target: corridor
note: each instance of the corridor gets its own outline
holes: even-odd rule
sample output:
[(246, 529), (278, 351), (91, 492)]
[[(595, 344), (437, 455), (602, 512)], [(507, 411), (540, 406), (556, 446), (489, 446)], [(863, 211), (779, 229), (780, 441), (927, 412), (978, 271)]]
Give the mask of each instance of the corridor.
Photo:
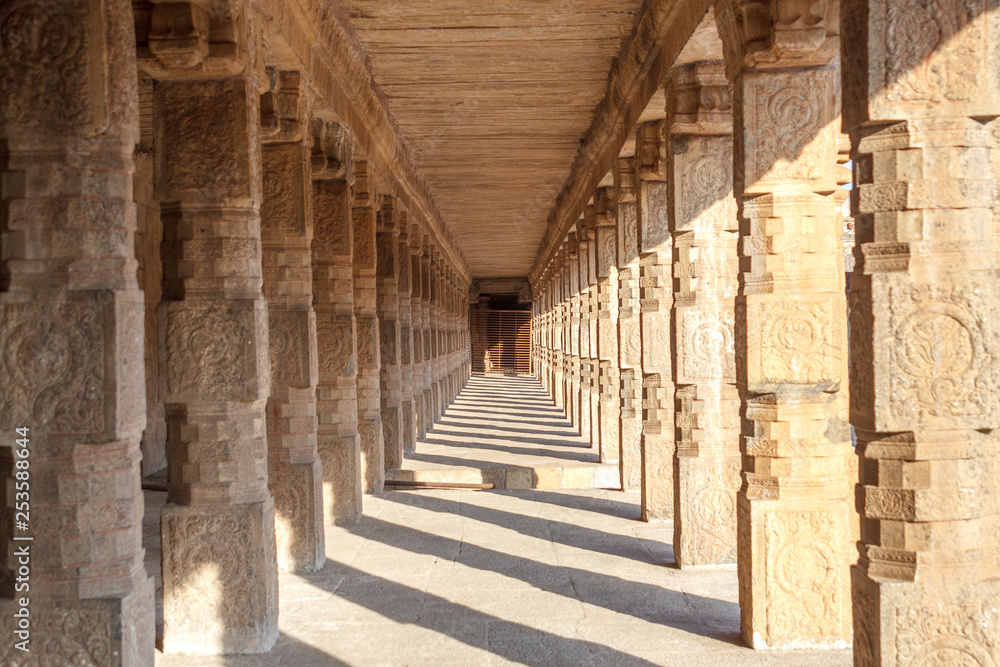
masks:
[[(157, 654), (156, 664), (163, 667), (235, 666), (422, 665), (690, 665), (849, 665), (850, 651), (754, 651), (740, 644), (736, 568), (684, 570), (673, 568), (672, 524), (639, 522), (638, 494), (605, 489), (527, 488), (484, 491), (456, 490), (391, 491), (364, 497), (364, 516), (358, 524), (326, 530), (326, 566), (317, 573), (280, 575), (280, 638), (267, 655), (193, 656)], [(509, 485), (512, 470), (531, 470), (535, 487), (554, 483), (544, 470), (598, 469), (594, 455), (532, 378), (473, 378), (405, 465), (409, 470), (493, 470), (483, 476), (497, 480), (502, 469)], [(146, 565), (160, 586), (157, 520), (164, 494), (147, 492)]]

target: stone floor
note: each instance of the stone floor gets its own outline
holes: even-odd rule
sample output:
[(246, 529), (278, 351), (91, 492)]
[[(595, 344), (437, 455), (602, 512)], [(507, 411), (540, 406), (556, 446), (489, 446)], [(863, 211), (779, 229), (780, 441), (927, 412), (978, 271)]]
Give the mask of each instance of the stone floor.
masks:
[(401, 469), (387, 473), (387, 479), (469, 483), (493, 483), (497, 489), (552, 488), (619, 488), (618, 465), (601, 465), (588, 440), (581, 438), (535, 379), (527, 377), (508, 377), (472, 377), (468, 384)]
[[(320, 573), (280, 575), (280, 640), (268, 655), (200, 657), (156, 655), (158, 667), (242, 666), (419, 665), (647, 666), (851, 665), (850, 651), (753, 651), (740, 645), (735, 569), (681, 571), (673, 567), (671, 523), (649, 524), (638, 521), (638, 495), (608, 490), (528, 489), (488, 491), (445, 490), (395, 491), (365, 498), (365, 516), (358, 525), (327, 530), (327, 564)], [(532, 405), (498, 416), (481, 380), (476, 380), (441, 424), (446, 428), (460, 410), (470, 427), (499, 428), (501, 418), (515, 420), (517, 429), (537, 431), (539, 444), (530, 443), (516, 430), (510, 441), (494, 440), (497, 449), (477, 453), (482, 457), (503, 453), (518, 457), (518, 465), (536, 469), (540, 460), (563, 459), (558, 453), (573, 452), (588, 456), (550, 434), (560, 432), (558, 414)], [(149, 493), (147, 542), (149, 571), (159, 574), (156, 522), (164, 493)], [(479, 391), (481, 405), (467, 400), (473, 387)], [(531, 460), (532, 446), (540, 448), (539, 461)]]

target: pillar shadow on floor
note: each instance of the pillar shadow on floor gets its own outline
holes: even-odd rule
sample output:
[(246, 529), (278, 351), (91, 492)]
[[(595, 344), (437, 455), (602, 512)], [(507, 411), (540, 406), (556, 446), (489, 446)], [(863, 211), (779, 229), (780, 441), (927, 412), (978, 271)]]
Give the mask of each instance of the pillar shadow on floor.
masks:
[[(593, 642), (563, 637), (519, 623), (509, 621), (416, 589), (339, 564), (330, 568), (345, 577), (323, 577), (323, 571), (302, 577), (318, 589), (329, 592), (399, 623), (413, 624), (448, 636), (467, 645), (485, 650), (516, 663), (537, 667), (550, 667), (554, 665), (588, 665), (614, 667), (654, 667), (654, 663)], [(353, 588), (342, 584), (352, 577), (364, 579), (367, 586)], [(369, 594), (374, 589), (378, 594)]]
[[(671, 565), (675, 563), (672, 546), (657, 541), (636, 537), (625, 537), (574, 524), (500, 510), (469, 503), (462, 503), (444, 498), (408, 493), (386, 493), (384, 498), (390, 501), (435, 512), (462, 516), (517, 532), (523, 535), (551, 541), (576, 548), (620, 557), (656, 565)], [(634, 539), (638, 547), (634, 544), (630, 544)]]
[(571, 567), (548, 564), (445, 537), (430, 534), (411, 528), (377, 519), (365, 517), (352, 531), (367, 538), (395, 548), (448, 560), (472, 568), (495, 573), (530, 584), (539, 590), (578, 599), (582, 602), (647, 621), (733, 644), (743, 646), (739, 638), (739, 606), (734, 603), (666, 589), (662, 587)]
[[(514, 446), (508, 447), (499, 445), (476, 442), (475, 443), (434, 438), (424, 438), (417, 443), (417, 453), (406, 458), (416, 461), (426, 460), (421, 457), (429, 457), (434, 455), (421, 453), (419, 449), (421, 444), (429, 444), (466, 449), (479, 449), (504, 452), (519, 455), (556, 458), (569, 460), (584, 463), (594, 463), (598, 461), (597, 455), (588, 448), (581, 448), (579, 453), (557, 450), (541, 447), (520, 447)], [(457, 458), (455, 465), (467, 467), (469, 459)], [(499, 440), (508, 440), (506, 437)], [(495, 461), (492, 465), (498, 465)]]

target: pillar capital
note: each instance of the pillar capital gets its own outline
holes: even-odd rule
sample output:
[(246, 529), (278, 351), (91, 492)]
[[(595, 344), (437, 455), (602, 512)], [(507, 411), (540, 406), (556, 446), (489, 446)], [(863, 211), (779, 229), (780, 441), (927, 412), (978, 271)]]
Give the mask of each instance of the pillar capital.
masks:
[(637, 177), (643, 181), (656, 180), (663, 181), (666, 177), (666, 149), (663, 135), (665, 131), (666, 121), (661, 120), (644, 123), (638, 128), (636, 140), (636, 153), (635, 157)]
[(615, 193), (615, 203), (634, 203), (636, 195), (635, 190), (635, 157), (620, 157), (616, 160), (613, 172)]
[(672, 68), (665, 84), (666, 110), (667, 118), (665, 122), (671, 134), (732, 134), (732, 119), (733, 88), (725, 73), (724, 63), (720, 61), (700, 61)]
[(313, 102), (313, 96), (308, 86), (307, 75), (297, 70), (280, 70), (269, 66), (266, 71), (267, 90), (260, 95), (261, 139), (262, 143), (295, 142), (309, 144), (313, 140), (310, 125)]
[(313, 118), (310, 123), (312, 138), (311, 163), (312, 179), (316, 181), (330, 181), (343, 180), (353, 184), (353, 137), (345, 125), (336, 122)]

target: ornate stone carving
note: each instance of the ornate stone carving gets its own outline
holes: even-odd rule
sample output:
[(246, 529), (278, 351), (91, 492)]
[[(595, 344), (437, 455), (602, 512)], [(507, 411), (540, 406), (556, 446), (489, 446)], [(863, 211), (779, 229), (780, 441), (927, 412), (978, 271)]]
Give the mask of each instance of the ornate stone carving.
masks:
[(378, 325), (376, 317), (357, 317), (357, 357), (359, 369), (378, 369), (379, 363), (379, 347), (377, 342), (378, 336)]
[(105, 665), (121, 664), (113, 653), (117, 647), (112, 637), (112, 610), (98, 602), (78, 608), (69, 605), (64, 609), (32, 609), (30, 652), (26, 652), (16, 649), (15, 620), (12, 613), (5, 613), (0, 620), (0, 661), (10, 667), (32, 667), (36, 665)]
[(907, 666), (994, 667), (1000, 636), (1000, 616), (997, 611), (997, 601), (994, 597), (991, 604), (980, 602), (965, 604), (929, 603), (919, 606), (900, 606), (895, 609), (896, 643), (896, 664)]
[(313, 252), (320, 256), (332, 255), (350, 257), (351, 253), (351, 240), (353, 235), (350, 225), (350, 210), (348, 204), (348, 189), (346, 183), (334, 181), (315, 183), (314, 188), (313, 206), (314, 226), (314, 234), (312, 244)]
[(302, 193), (303, 193), (304, 159), (301, 146), (294, 144), (263, 145), (263, 166), (262, 187), (263, 193), (260, 211), (262, 228), (267, 235), (287, 236), (291, 235), (304, 236), (306, 231)]
[[(790, 382), (814, 384), (834, 381), (838, 375), (836, 364), (840, 352), (835, 346), (831, 330), (832, 320), (829, 303), (818, 301), (810, 302), (786, 300), (781, 302), (770, 302), (762, 307), (759, 333), (759, 377), (751, 379), (764, 383), (779, 382)], [(750, 353), (754, 352), (751, 342)]]
[[(0, 304), (0, 384), (0, 424), (7, 429), (30, 424), (51, 433), (90, 434), (101, 439), (108, 427), (105, 412), (107, 397), (105, 383), (105, 320), (112, 305), (109, 293), (99, 293), (90, 299), (67, 299), (57, 303)], [(141, 345), (141, 324), (136, 322), (137, 330), (129, 333), (140, 338), (136, 345)], [(137, 413), (134, 406), (130, 415), (140, 414), (144, 408)]]
[(310, 319), (308, 311), (292, 311), (271, 307), (269, 311), (269, 351), (273, 381), (281, 386), (308, 386), (310, 381), (308, 362), (309, 330)]
[(208, 191), (219, 197), (245, 197), (251, 194), (251, 154), (245, 137), (238, 134), (247, 125), (249, 83), (241, 80), (165, 82), (157, 83), (156, 112), (162, 120), (162, 138), (157, 141), (155, 155), (157, 170), (162, 176), (158, 181), (158, 197), (167, 200), (176, 198), (185, 192)]
[(165, 358), (161, 368), (167, 369), (165, 400), (176, 400), (183, 396), (202, 397), (214, 397), (218, 400), (253, 400), (257, 398), (257, 388), (254, 382), (257, 372), (253, 355), (248, 353), (256, 335), (255, 314), (252, 301), (246, 306), (234, 301), (229, 303), (200, 305), (184, 302), (168, 303), (161, 306), (166, 314), (164, 327)]
[(716, 310), (704, 310), (693, 308), (677, 309), (680, 317), (680, 331), (678, 343), (678, 361), (681, 371), (679, 381), (685, 382), (714, 379), (735, 382), (734, 311), (728, 309)]
[(830, 67), (790, 73), (756, 72), (746, 74), (744, 113), (745, 188), (748, 192), (767, 191), (773, 183), (812, 182), (830, 179), (836, 162), (836, 144), (833, 112), (836, 107), (838, 69)]
[(898, 103), (927, 102), (969, 102), (978, 95), (984, 78), (986, 27), (986, 0), (921, 0), (914, 2), (895, 1), (882, 3), (885, 7), (884, 29), (885, 51), (884, 81), (887, 100)]
[(104, 119), (105, 89), (105, 34), (107, 20), (100, 10), (104, 5), (78, 0), (11, 0), (0, 7), (0, 118), (7, 123), (41, 124), (47, 127), (68, 127), (98, 130)]
[(840, 602), (844, 589), (840, 579), (846, 575), (838, 559), (842, 551), (842, 539), (834, 513), (818, 511), (783, 512), (775, 511), (767, 514), (765, 518), (767, 609), (768, 642), (777, 645), (783, 640), (793, 640), (800, 637), (835, 637), (841, 634), (840, 616), (843, 607)]
[(335, 316), (323, 314), (317, 314), (317, 335), (319, 366), (320, 372), (326, 375), (332, 375), (344, 377), (353, 377), (355, 373), (354, 338), (354, 328), (351, 316)]
[[(939, 287), (933, 286), (889, 287), (891, 341), (891, 370), (888, 395), (891, 408), (891, 419), (878, 412), (885, 431), (916, 423), (926, 425), (939, 422), (953, 426), (956, 418), (970, 427), (993, 425), (997, 414), (996, 381), (993, 367), (992, 340), (989, 324), (992, 320), (992, 308), (987, 299), (988, 288), (973, 285), (962, 287)], [(885, 352), (877, 351), (877, 364)]]

